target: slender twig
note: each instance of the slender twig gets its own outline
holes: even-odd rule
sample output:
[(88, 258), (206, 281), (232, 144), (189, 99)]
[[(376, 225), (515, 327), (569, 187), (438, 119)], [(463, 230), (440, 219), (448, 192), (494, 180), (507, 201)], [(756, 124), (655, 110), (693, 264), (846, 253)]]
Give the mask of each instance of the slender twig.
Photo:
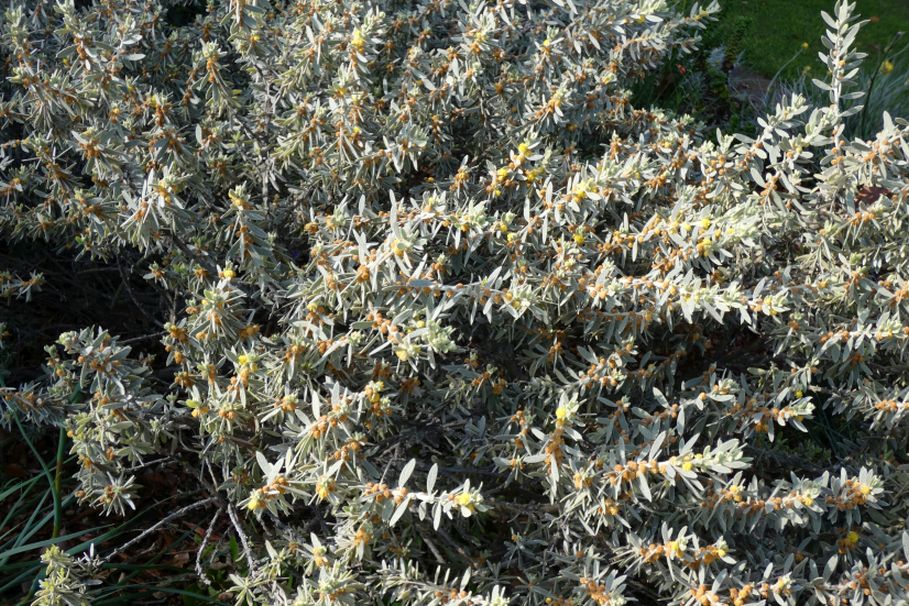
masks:
[(161, 331), (140, 336), (118, 341), (118, 344), (122, 345), (131, 343), (143, 341), (163, 336), (167, 333), (165, 331)]
[(212, 582), (202, 568), (201, 561), (205, 549), (212, 534), (215, 525), (222, 512), (218, 509), (209, 524), (201, 544), (196, 553), (195, 569), (200, 580), (207, 586), (211, 586)]
[[(203, 459), (204, 469), (207, 470), (213, 482), (208, 487), (211, 492), (216, 493), (218, 492), (218, 486), (219, 484), (215, 476), (208, 459)], [(199, 481), (208, 484), (204, 477), (204, 473), (200, 472), (199, 477)]]
[(470, 555), (457, 543), (445, 529), (440, 527), (441, 528), (436, 529), (436, 533), (444, 539), (449, 545), (453, 549), (468, 563), (472, 562)]
[(200, 508), (217, 501), (217, 497), (209, 497), (202, 500), (184, 507), (167, 516), (147, 529), (131, 540), (111, 552), (107, 557), (101, 561), (108, 562), (118, 555), (166, 524), (180, 517), (190, 511)]
[(147, 320), (154, 326), (158, 325), (160, 323), (149, 315), (145, 310), (145, 306), (140, 303), (137, 299), (129, 284), (129, 278), (122, 264), (118, 264), (123, 285), (130, 299), (142, 315)]
[(249, 573), (252, 574), (255, 568), (251, 552), (247, 538), (240, 525), (234, 506), (230, 503), (227, 508), (227, 512), (232, 524), (240, 539), (249, 568)]
[(198, 263), (212, 275), (216, 274), (216, 268), (206, 259), (195, 253), (175, 234), (169, 234), (174, 243), (185, 255)]
[(531, 515), (543, 513), (557, 513), (561, 510), (561, 506), (557, 504), (533, 503), (515, 503), (493, 499), (486, 499), (484, 502), (493, 508), (513, 511), (524, 514)]
[(162, 457), (149, 461), (143, 462), (125, 469), (124, 471), (130, 473), (134, 473), (139, 470), (145, 468), (164, 462), (170, 459), (170, 457)]
[(437, 561), (441, 564), (445, 564), (447, 561), (442, 555), (438, 548), (435, 545), (429, 537), (425, 535), (421, 535), (424, 541), (428, 546), (434, 555)]

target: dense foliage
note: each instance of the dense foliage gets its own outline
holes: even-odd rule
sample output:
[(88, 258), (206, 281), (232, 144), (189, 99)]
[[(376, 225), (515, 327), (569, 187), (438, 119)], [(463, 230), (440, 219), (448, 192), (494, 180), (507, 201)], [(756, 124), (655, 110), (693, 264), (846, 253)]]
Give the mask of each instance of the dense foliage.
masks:
[[(118, 516), (155, 497), (136, 480), (136, 469), (158, 465), (182, 480), (197, 502), (179, 511), (209, 526), (226, 519), (243, 552), (225, 587), (238, 604), (614, 605), (633, 599), (686, 604), (904, 604), (909, 580), (907, 417), (909, 410), (909, 123), (885, 115), (876, 138), (847, 140), (843, 121), (860, 110), (853, 4), (840, 0), (826, 21), (827, 104), (816, 107), (794, 95), (757, 123), (757, 137), (706, 131), (690, 117), (634, 106), (629, 88), (672, 55), (692, 51), (716, 4), (678, 14), (666, 0), (326, 1), (235, 0), (188, 8), (152, 0), (12, 3), (4, 17), (0, 240), (9, 245), (36, 242), (99, 263), (128, 259), (172, 307), (160, 338), (166, 353), (135, 352), (110, 325), (63, 333), (47, 350), (46, 373), (2, 392), (4, 424), (64, 425), (80, 463), (78, 502)], [(36, 604), (72, 604), (86, 598), (105, 553), (74, 557), (52, 546)], [(42, 276), (9, 271), (0, 275), (1, 294), (25, 300), (44, 284)], [(202, 583), (211, 583), (201, 547), (194, 564)]]

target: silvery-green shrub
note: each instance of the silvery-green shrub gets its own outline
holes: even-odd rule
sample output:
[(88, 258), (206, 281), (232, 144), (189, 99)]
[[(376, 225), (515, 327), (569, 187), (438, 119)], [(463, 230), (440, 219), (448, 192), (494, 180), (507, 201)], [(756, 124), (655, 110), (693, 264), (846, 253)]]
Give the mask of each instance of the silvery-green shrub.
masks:
[[(203, 528), (217, 514), (241, 540), (244, 567), (234, 570), (229, 589), (238, 604), (619, 605), (635, 599), (680, 604), (905, 604), (909, 584), (907, 417), (909, 413), (909, 123), (884, 114), (880, 132), (869, 141), (844, 138), (844, 120), (861, 109), (854, 3), (839, 0), (826, 21), (824, 105), (794, 95), (758, 121), (756, 137), (707, 131), (691, 118), (637, 105), (628, 89), (673, 54), (691, 52), (716, 3), (681, 13), (665, 0), (211, 1), (183, 25), (157, 0), (68, 2), (12, 1), (2, 31), (0, 232), (4, 241), (42, 243), (102, 262), (128, 254), (143, 259), (138, 270), (180, 304), (162, 328), (164, 354), (141, 358), (104, 326), (66, 333), (47, 348), (47, 376), (3, 392), (5, 416), (66, 427), (79, 462), (79, 502), (121, 516), (147, 498), (133, 471), (152, 460), (176, 464), (211, 505), (192, 511)], [(85, 588), (56, 551), (38, 603), (62, 603)], [(42, 277), (6, 273), (0, 288), (25, 299)]]

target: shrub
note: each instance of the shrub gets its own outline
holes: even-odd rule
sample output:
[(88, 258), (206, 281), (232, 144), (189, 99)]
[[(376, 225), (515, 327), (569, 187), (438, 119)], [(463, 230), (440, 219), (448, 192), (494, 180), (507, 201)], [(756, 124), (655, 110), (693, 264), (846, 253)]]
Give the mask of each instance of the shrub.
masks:
[[(126, 258), (173, 303), (172, 316), (160, 320), (165, 357), (136, 353), (111, 326), (66, 332), (47, 349), (46, 375), (4, 391), (4, 419), (65, 426), (80, 462), (78, 501), (118, 516), (153, 498), (135, 479), (138, 465), (164, 466), (203, 496), (173, 514), (227, 520), (241, 552), (226, 587), (238, 604), (620, 604), (633, 599), (685, 604), (901, 604), (909, 579), (907, 448), (909, 308), (909, 123), (884, 115), (882, 131), (869, 140), (843, 138), (844, 120), (857, 112), (854, 4), (840, 0), (827, 21), (825, 103), (815, 106), (794, 95), (757, 123), (757, 137), (707, 131), (689, 117), (633, 107), (628, 90), (672, 52), (692, 50), (717, 4), (679, 14), (665, 0), (472, 2), (247, 1), (169, 6), (153, 0), (75, 4), (17, 3), (5, 12), (1, 231), (6, 242), (35, 242), (102, 263)], [(87, 594), (101, 555), (76, 560), (52, 549), (38, 603), (73, 603)], [(42, 276), (11, 272), (2, 283), (9, 296), (39, 288)], [(209, 580), (204, 545), (194, 563), (204, 584)]]

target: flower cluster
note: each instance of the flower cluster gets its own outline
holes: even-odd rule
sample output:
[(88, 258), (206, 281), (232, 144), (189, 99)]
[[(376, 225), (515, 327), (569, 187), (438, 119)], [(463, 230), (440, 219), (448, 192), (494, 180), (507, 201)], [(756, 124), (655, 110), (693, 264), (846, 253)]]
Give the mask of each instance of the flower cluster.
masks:
[[(794, 95), (757, 122), (755, 136), (708, 131), (692, 118), (637, 106), (629, 88), (674, 53), (692, 51), (717, 4), (679, 12), (664, 0), (331, 1), (239, 0), (199, 4), (190, 23), (176, 23), (160, 0), (61, 2), (16, 1), (6, 11), (2, 32), (0, 239), (42, 241), (99, 261), (136, 251), (146, 279), (172, 296), (173, 315), (162, 322), (161, 355), (137, 356), (107, 327), (67, 333), (48, 349), (47, 376), (3, 392), (2, 415), (65, 426), (81, 463), (79, 499), (116, 514), (149, 497), (134, 477), (138, 466), (176, 462), (230, 519), (248, 564), (228, 577), (237, 604), (617, 605), (649, 598), (679, 604), (896, 604), (909, 590), (906, 451), (909, 390), (909, 123), (885, 114), (873, 140), (847, 140), (843, 120), (860, 111), (860, 94), (850, 87), (862, 57), (852, 47), (859, 25), (848, 0), (824, 17), (828, 104), (817, 107)], [(2, 294), (25, 297), (42, 279), (1, 273)], [(65, 561), (54, 554), (45, 594), (65, 579)]]

